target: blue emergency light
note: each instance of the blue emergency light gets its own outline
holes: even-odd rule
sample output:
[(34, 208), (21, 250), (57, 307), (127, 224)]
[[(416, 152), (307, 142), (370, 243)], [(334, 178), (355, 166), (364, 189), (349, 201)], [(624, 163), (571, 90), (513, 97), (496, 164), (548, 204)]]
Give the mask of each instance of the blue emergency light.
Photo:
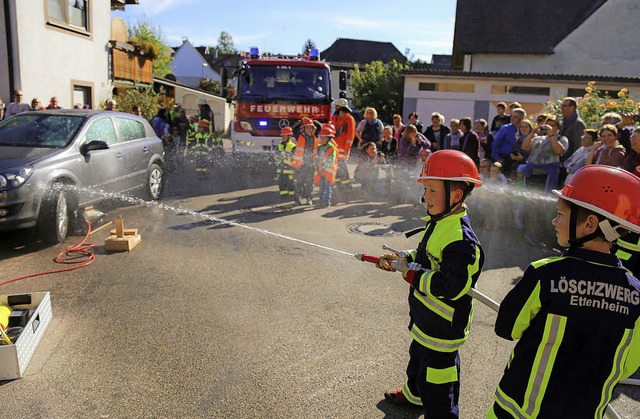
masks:
[(256, 59), (260, 57), (260, 52), (259, 47), (251, 47), (250, 50), (250, 58), (252, 59)]
[(309, 60), (314, 61), (318, 61), (320, 57), (319, 50), (314, 48), (309, 50)]
[(265, 120), (259, 120), (258, 123), (259, 126), (262, 127), (266, 127), (268, 124), (269, 123)]

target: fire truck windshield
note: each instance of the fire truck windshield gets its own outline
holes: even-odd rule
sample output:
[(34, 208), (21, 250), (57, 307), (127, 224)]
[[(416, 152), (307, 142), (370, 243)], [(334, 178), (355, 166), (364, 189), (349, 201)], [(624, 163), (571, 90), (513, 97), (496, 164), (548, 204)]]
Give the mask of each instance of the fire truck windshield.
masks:
[(329, 70), (323, 67), (291, 66), (260, 66), (256, 65), (248, 68), (238, 77), (238, 100), (272, 102), (273, 100), (309, 103), (329, 103), (330, 95)]

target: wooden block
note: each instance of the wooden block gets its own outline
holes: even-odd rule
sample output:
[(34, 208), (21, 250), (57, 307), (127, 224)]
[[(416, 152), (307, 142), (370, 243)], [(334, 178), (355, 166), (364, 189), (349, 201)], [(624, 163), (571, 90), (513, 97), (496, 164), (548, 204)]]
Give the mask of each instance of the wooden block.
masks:
[[(137, 228), (133, 228), (131, 229), (124, 229), (123, 231), (123, 235), (126, 236), (136, 235), (138, 234), (138, 230)], [(111, 229), (110, 231), (110, 235), (115, 236), (117, 236), (116, 231), (116, 229)]]
[(124, 230), (123, 221), (122, 217), (118, 215), (119, 216), (116, 216), (114, 224), (115, 224), (116, 235), (119, 239), (124, 237)]
[(135, 235), (129, 235), (122, 237), (118, 237), (114, 235), (111, 236), (105, 239), (104, 249), (108, 251), (130, 251), (141, 242), (141, 235), (137, 234)]

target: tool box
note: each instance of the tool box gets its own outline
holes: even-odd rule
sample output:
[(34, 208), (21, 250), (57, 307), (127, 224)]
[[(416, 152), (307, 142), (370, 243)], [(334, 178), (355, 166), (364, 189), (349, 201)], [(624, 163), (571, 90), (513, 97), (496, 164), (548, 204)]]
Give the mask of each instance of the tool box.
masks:
[[(29, 294), (0, 295), (0, 305), (8, 305), (16, 312), (20, 312), (20, 322), (23, 316), (26, 322), (21, 333), (13, 340), (13, 344), (0, 345), (0, 380), (9, 380), (23, 377), (26, 368), (52, 318), (50, 292), (36, 292)], [(24, 316), (25, 312), (29, 313)]]

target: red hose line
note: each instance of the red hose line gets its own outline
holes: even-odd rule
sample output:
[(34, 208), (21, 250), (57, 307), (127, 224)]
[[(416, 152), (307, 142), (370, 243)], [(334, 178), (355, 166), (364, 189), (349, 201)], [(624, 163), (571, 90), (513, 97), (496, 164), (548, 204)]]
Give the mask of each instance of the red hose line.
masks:
[(45, 275), (70, 271), (88, 266), (96, 260), (95, 254), (90, 250), (96, 244), (86, 243), (91, 232), (92, 227), (92, 223), (88, 221), (88, 230), (83, 240), (79, 243), (70, 246), (56, 256), (54, 260), (56, 263), (74, 265), (70, 267), (56, 270), (45, 271), (27, 275), (7, 280), (0, 282), (0, 286), (28, 278)]

